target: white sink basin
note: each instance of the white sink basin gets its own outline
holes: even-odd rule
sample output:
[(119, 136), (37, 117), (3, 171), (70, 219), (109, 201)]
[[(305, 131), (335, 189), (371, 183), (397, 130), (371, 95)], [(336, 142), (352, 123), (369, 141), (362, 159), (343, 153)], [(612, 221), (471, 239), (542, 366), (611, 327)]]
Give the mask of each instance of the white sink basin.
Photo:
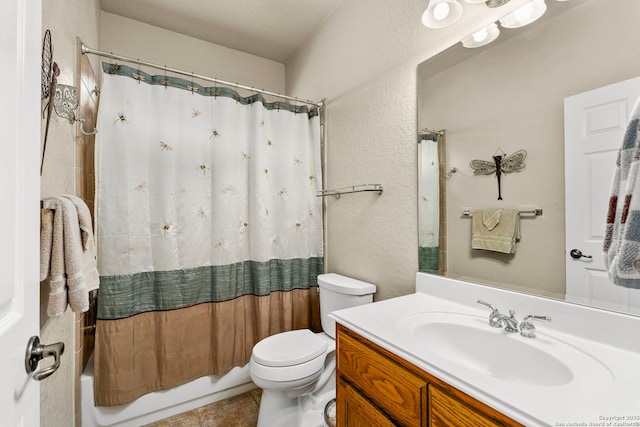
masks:
[(535, 338), (526, 338), (517, 333), (507, 332), (503, 329), (489, 326), (488, 319), (465, 314), (428, 312), (407, 316), (399, 322), (400, 329), (410, 335), (422, 352), (431, 359), (437, 359), (440, 365), (454, 365), (459, 368), (503, 381), (523, 383), (528, 385), (548, 387), (561, 386), (571, 383), (578, 374), (593, 375), (593, 370), (598, 370), (603, 377), (611, 379), (609, 372), (598, 362), (585, 353), (561, 341), (540, 334)]
[[(417, 273), (416, 293), (334, 312), (330, 315), (339, 323), (424, 371), (526, 426), (543, 427), (564, 424), (595, 424), (612, 415), (637, 413), (640, 400), (640, 342), (637, 338), (640, 327), (640, 316), (631, 316), (460, 281), (445, 277)], [(488, 320), (489, 311), (475, 304), (479, 298), (493, 303), (505, 312), (510, 308), (516, 309), (518, 319), (529, 313), (550, 315), (554, 321), (536, 323), (537, 337), (531, 339), (490, 326)]]

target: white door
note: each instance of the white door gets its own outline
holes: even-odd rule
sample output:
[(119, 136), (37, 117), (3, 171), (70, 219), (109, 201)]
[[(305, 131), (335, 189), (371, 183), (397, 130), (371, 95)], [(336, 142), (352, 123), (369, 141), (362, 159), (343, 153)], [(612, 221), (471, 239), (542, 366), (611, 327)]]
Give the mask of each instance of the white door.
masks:
[(0, 103), (0, 195), (0, 424), (4, 426), (39, 426), (39, 387), (37, 382), (30, 379), (25, 370), (25, 353), (29, 337), (39, 333), (39, 196), (40, 96), (41, 10), (41, 0), (3, 0), (0, 12), (0, 80), (2, 87), (2, 99)]
[[(629, 289), (615, 285), (609, 281), (604, 265), (603, 242), (609, 198), (617, 154), (621, 144), (631, 110), (640, 95), (640, 77), (639, 77), (566, 98), (564, 103), (565, 125), (565, 185), (566, 233), (566, 297), (568, 301), (583, 303), (609, 309), (632, 312), (640, 314), (640, 290)], [(571, 253), (574, 249), (586, 256), (576, 258), (580, 253)]]

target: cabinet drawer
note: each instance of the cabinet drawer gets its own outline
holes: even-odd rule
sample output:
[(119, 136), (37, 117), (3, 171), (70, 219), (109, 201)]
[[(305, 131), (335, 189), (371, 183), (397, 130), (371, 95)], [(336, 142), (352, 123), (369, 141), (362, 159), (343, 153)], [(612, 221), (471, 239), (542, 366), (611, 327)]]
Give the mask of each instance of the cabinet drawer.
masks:
[(365, 344), (343, 333), (338, 333), (338, 373), (347, 379), (375, 404), (401, 425), (410, 426), (420, 426), (426, 407), (426, 381), (401, 366), (378, 353)]
[(481, 427), (515, 426), (520, 424), (515, 423), (511, 424), (509, 419), (505, 417), (500, 420), (493, 419), (486, 415), (479, 412), (475, 409), (467, 404), (435, 386), (430, 383), (429, 388), (429, 426), (434, 427), (446, 427), (466, 425), (471, 425)]
[(343, 399), (343, 404), (342, 406), (344, 413), (338, 413), (338, 425), (346, 427), (368, 427), (372, 426), (381, 427), (394, 427), (395, 425), (387, 416), (367, 399), (363, 396), (347, 382), (338, 379), (337, 385), (338, 399)]

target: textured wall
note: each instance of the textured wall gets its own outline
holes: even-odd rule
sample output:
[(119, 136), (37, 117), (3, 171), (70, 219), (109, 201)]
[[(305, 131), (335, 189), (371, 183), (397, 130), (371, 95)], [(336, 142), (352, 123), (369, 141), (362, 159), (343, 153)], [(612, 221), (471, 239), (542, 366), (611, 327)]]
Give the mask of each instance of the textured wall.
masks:
[(385, 190), (382, 196), (369, 193), (347, 195), (338, 200), (327, 199), (327, 264), (329, 270), (378, 284), (377, 301), (413, 292), (418, 263), (417, 247), (417, 123), (416, 68), (418, 64), (527, 1), (513, 0), (503, 7), (495, 9), (464, 3), (465, 13), (462, 19), (450, 27), (438, 30), (428, 29), (421, 24), (421, 16), (428, 2), (422, 0), (406, 0), (400, 8), (397, 3), (383, 0), (350, 0), (342, 3), (322, 28), (286, 65), (287, 94), (314, 99), (327, 98), (327, 176), (328, 188), (368, 183), (381, 183)]
[[(41, 383), (41, 426), (73, 426), (77, 406), (74, 399), (75, 337), (75, 315), (69, 310), (60, 317), (48, 318), (46, 312), (48, 297), (48, 286), (41, 284), (41, 295), (40, 336), (43, 343), (47, 344), (61, 341), (65, 343), (65, 352), (61, 359), (61, 367), (55, 374)], [(59, 65), (61, 72), (57, 82), (67, 85), (76, 85), (76, 62), (77, 58), (76, 37), (80, 37), (88, 43), (97, 43), (99, 30), (99, 9), (98, 0), (60, 0), (53, 2), (43, 1), (43, 31), (50, 29), (54, 46), (53, 58)], [(44, 170), (41, 179), (41, 192), (43, 196), (63, 194), (76, 194), (76, 126), (54, 114), (51, 119)], [(44, 120), (42, 133), (44, 136)]]
[[(280, 93), (284, 92), (285, 71), (284, 64), (203, 41), (177, 33), (105, 12), (101, 13), (101, 23), (100, 50), (146, 61), (225, 80)], [(143, 70), (152, 74), (162, 71), (143, 68)]]

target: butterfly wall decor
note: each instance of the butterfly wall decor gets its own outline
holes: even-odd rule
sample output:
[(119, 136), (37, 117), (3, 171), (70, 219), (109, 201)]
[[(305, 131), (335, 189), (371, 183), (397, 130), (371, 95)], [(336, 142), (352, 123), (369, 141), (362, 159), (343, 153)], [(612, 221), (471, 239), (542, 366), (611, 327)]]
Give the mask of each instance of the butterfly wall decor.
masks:
[(474, 171), (474, 175), (490, 175), (495, 173), (498, 181), (498, 200), (502, 200), (501, 191), (501, 174), (519, 171), (526, 167), (524, 160), (526, 157), (527, 153), (524, 149), (519, 150), (508, 156), (499, 148), (498, 151), (492, 156), (494, 161), (476, 160), (472, 160), (469, 165)]

